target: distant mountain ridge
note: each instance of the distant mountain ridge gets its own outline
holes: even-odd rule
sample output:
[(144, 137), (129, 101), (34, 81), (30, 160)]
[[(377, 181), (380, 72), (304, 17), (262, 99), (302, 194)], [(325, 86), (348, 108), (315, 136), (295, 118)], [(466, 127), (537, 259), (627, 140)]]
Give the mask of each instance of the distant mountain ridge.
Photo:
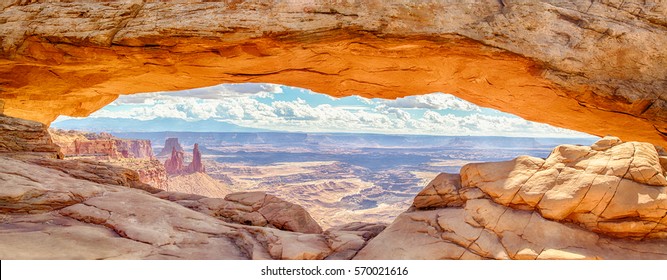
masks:
[[(198, 143), (205, 147), (252, 145), (268, 145), (276, 147), (293, 147), (297, 144), (302, 147), (321, 148), (341, 147), (360, 148), (459, 148), (463, 149), (526, 148), (552, 148), (554, 143), (588, 145), (595, 142), (597, 138), (541, 138), (519, 137), (483, 136), (433, 136), (411, 135), (397, 135), (330, 133), (301, 133), (279, 132), (119, 132), (113, 134), (119, 137), (127, 137), (151, 140), (152, 143), (164, 143), (165, 139), (175, 137), (186, 147)], [(206, 155), (206, 149), (202, 151)]]
[(125, 132), (129, 131), (138, 132), (161, 132), (166, 131), (189, 132), (209, 132), (214, 131), (237, 132), (261, 132), (272, 131), (265, 129), (259, 129), (240, 126), (226, 122), (211, 120), (188, 121), (175, 118), (158, 118), (150, 120), (124, 119), (110, 118), (87, 118), (83, 119), (71, 119), (55, 122), (51, 125), (54, 127), (67, 130), (78, 130), (92, 132)]

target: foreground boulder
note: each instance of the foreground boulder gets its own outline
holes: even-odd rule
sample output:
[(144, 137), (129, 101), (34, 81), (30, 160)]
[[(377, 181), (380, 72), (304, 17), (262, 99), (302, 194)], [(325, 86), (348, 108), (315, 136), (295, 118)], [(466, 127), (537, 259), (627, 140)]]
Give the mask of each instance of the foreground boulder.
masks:
[(384, 231), (368, 243), (354, 258), (361, 259), (391, 258), (396, 259), (667, 259), (667, 184), (665, 180), (665, 155), (651, 144), (634, 142), (623, 143), (617, 138), (605, 137), (590, 147), (563, 145), (556, 148), (546, 160), (532, 157), (522, 157), (506, 162), (469, 164), (462, 168), (461, 175), (441, 174), (426, 187), (415, 199), (413, 207), (401, 215)]
[(260, 192), (242, 192), (229, 194), (224, 199), (220, 198), (212, 198), (195, 195), (182, 195), (166, 192), (156, 194), (155, 196), (174, 201), (180, 204), (208, 215), (216, 217), (229, 222), (255, 226), (266, 226), (283, 230), (304, 233), (314, 233), (319, 234), (323, 232), (321, 227), (317, 223), (303, 207), (283, 200), (275, 196)]

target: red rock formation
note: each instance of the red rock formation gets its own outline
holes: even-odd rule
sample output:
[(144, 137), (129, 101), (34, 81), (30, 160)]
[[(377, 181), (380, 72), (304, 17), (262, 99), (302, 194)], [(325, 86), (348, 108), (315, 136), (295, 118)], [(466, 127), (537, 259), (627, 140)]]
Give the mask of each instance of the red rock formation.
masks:
[(183, 170), (183, 152), (178, 150), (174, 147), (172, 150), (171, 157), (165, 161), (165, 168), (168, 174), (172, 175), (176, 174), (180, 174)]
[(107, 156), (111, 158), (119, 158), (120, 156), (116, 148), (115, 141), (113, 140), (75, 140), (74, 143), (74, 154), (66, 154), (66, 156)]
[(45, 125), (37, 122), (10, 117), (0, 114), (0, 154), (5, 153), (12, 153), (30, 154), (49, 157), (50, 158), (64, 158), (59, 147), (53, 143)]
[(183, 152), (184, 152), (184, 150), (178, 141), (178, 138), (167, 138), (164, 146), (160, 153), (156, 156), (166, 156), (170, 154), (174, 148), (178, 151)]
[(157, 160), (150, 160), (146, 161), (143, 161), (141, 167), (134, 170), (139, 174), (139, 178), (141, 182), (148, 184), (156, 188), (161, 189), (165, 189), (167, 185), (167, 174), (165, 169), (161, 162)]
[(191, 163), (184, 167), (184, 152), (178, 141), (178, 138), (169, 138), (166, 140), (165, 147), (160, 154), (161, 155), (163, 154), (166, 148), (171, 147), (171, 157), (165, 161), (165, 166), (166, 172), (170, 175), (190, 174), (194, 173), (199, 172), (205, 173), (205, 168), (201, 161), (201, 153), (199, 149), (199, 146), (196, 142), (193, 149), (193, 159)]
[(201, 160), (201, 154), (199, 150), (199, 144), (195, 143), (193, 151), (193, 160), (188, 166), (186, 170), (189, 173), (193, 173), (200, 172), (205, 173), (205, 168), (202, 163)]
[(150, 140), (130, 139), (122, 139), (105, 132), (98, 133), (89, 133), (71, 130), (67, 131), (53, 129), (50, 133), (55, 143), (60, 146), (65, 156), (89, 156), (104, 157), (108, 159), (133, 158), (140, 159), (153, 159), (153, 153)]
[(662, 46), (667, 44), (665, 1), (624, 0), (620, 1), (425, 1), (384, 0), (350, 1), (220, 1), (96, 1), (50, 0), (46, 1), (3, 1), (0, 5), (0, 78), (5, 114), (49, 123), (59, 115), (85, 116), (116, 99), (118, 94), (188, 89), (224, 83), (253, 82), (270, 82), (302, 87), (339, 97), (351, 95), (390, 98), (432, 92), (448, 92), (482, 106), (509, 112), (528, 119), (599, 135), (615, 134), (626, 140), (642, 140), (665, 146), (667, 142), (667, 100), (664, 94), (667, 84), (667, 56)]
[(125, 158), (138, 158), (153, 159), (153, 152), (150, 140), (139, 140), (131, 139), (133, 140), (125, 139), (116, 139), (115, 142), (116, 149), (121, 156)]

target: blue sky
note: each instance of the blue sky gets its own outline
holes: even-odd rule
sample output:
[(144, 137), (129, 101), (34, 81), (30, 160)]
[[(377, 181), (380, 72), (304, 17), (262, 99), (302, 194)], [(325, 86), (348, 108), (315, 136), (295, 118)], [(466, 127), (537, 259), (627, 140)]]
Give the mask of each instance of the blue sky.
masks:
[[(438, 93), (400, 98), (395, 100), (377, 99), (370, 99), (354, 96), (342, 98), (335, 98), (304, 89), (272, 84), (228, 84), (211, 87), (174, 92), (160, 92), (119, 96), (117, 100), (89, 116), (88, 118), (115, 118), (119, 122), (135, 120), (157, 120), (167, 118), (174, 118), (194, 122), (204, 120), (212, 120), (230, 123), (244, 127), (294, 132), (352, 132), (398, 134), (526, 136), (533, 137), (590, 137), (587, 134), (527, 121), (515, 116), (491, 109), (483, 108), (448, 94)], [(65, 120), (72, 122), (73, 118), (61, 116), (52, 125), (58, 128), (58, 123)], [(163, 127), (167, 132), (170, 127)]]

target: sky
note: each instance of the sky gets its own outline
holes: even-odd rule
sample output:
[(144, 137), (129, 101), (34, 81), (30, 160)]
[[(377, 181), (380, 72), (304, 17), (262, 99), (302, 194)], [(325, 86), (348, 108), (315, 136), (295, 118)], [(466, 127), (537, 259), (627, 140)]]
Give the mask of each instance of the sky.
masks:
[[(528, 121), (513, 115), (481, 107), (448, 94), (435, 93), (388, 100), (375, 98), (371, 99), (355, 96), (335, 98), (305, 89), (272, 84), (247, 83), (243, 84), (227, 84), (183, 91), (146, 93), (120, 96), (117, 100), (90, 115), (87, 121), (94, 124), (91, 120), (112, 118), (121, 128), (123, 123), (139, 120), (154, 126), (152, 131), (171, 131), (163, 120), (176, 119), (190, 122), (194, 125), (202, 121), (216, 121), (249, 128), (291, 132), (331, 132), (430, 135), (453, 135), (539, 137), (592, 137), (587, 134)], [(53, 127), (75, 123), (82, 119), (61, 116), (53, 123)]]

